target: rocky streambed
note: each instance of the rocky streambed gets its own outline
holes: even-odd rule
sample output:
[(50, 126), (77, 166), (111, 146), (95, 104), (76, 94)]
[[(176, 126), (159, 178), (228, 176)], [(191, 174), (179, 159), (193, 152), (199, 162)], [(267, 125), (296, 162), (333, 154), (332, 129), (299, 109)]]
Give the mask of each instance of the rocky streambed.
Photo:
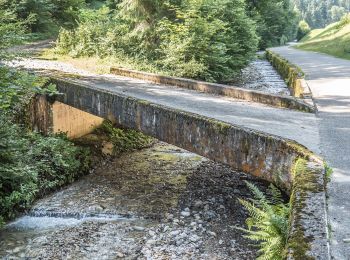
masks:
[(90, 174), (76, 182), (38, 201), (27, 214), (8, 224), (0, 233), (0, 256), (4, 259), (212, 259), (256, 259), (257, 249), (250, 241), (243, 237), (244, 233), (236, 227), (244, 227), (247, 213), (238, 201), (238, 198), (250, 198), (251, 194), (244, 183), (245, 179), (265, 190), (268, 184), (248, 175), (234, 171), (228, 167), (211, 161), (168, 144), (157, 143), (152, 147), (111, 158), (105, 161)]

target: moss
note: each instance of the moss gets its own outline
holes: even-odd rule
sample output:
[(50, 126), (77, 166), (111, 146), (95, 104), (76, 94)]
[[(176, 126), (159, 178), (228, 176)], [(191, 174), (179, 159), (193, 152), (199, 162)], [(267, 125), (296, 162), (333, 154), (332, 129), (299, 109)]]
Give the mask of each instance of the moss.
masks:
[(119, 155), (125, 152), (130, 151), (136, 150), (148, 147), (155, 143), (155, 139), (135, 130), (129, 129), (114, 128), (113, 124), (109, 121), (105, 121), (100, 127), (95, 130), (96, 133), (100, 135), (104, 135), (107, 141), (113, 144), (113, 155)]
[(301, 94), (302, 91), (298, 85), (298, 79), (303, 79), (305, 76), (304, 72), (297, 66), (291, 63), (287, 60), (267, 49), (266, 53), (266, 57), (281, 75), (284, 79), (289, 87), (290, 90), (293, 96), (299, 97), (302, 93)]
[(231, 127), (232, 126), (226, 123), (214, 120), (213, 120), (215, 124), (214, 125), (215, 129), (218, 130), (220, 134), (227, 135), (228, 132)]
[(301, 216), (297, 213), (302, 211), (301, 209), (305, 207), (305, 201), (308, 196), (312, 193), (321, 192), (322, 188), (317, 182), (319, 171), (308, 168), (307, 165), (308, 161), (304, 158), (298, 158), (295, 162), (292, 170), (293, 182), (293, 190), (290, 203), (293, 209), (290, 219), (293, 220), (293, 229), (291, 235), (288, 240), (288, 248), (292, 250), (292, 254), (295, 259), (306, 260), (314, 258), (307, 255), (307, 253), (311, 248), (310, 243), (312, 238), (306, 237), (301, 222)]
[(331, 181), (331, 177), (333, 173), (333, 169), (325, 162), (324, 164), (325, 172), (326, 181), (329, 182)]
[(151, 103), (151, 102), (144, 100), (139, 100), (138, 103), (144, 105), (150, 105)]

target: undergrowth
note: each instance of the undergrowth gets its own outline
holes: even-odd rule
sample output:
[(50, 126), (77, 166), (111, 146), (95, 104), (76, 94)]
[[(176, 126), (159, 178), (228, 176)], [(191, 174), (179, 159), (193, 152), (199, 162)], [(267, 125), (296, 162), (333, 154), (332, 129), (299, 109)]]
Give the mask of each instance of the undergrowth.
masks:
[(45, 88), (46, 80), (25, 72), (21, 72), (10, 69), (6, 67), (0, 67), (0, 174), (0, 226), (24, 210), (30, 207), (34, 200), (44, 194), (72, 181), (80, 175), (88, 171), (89, 165), (89, 154), (88, 150), (76, 146), (63, 135), (55, 135), (43, 136), (38, 133), (30, 131), (26, 125), (20, 125), (15, 119), (25, 117), (24, 108), (29, 102), (32, 96), (37, 93), (50, 95), (56, 93), (55, 85), (49, 85)]
[(290, 208), (289, 204), (285, 204), (281, 192), (276, 187), (271, 184), (268, 191), (272, 195), (268, 197), (262, 192), (252, 183), (246, 182), (246, 184), (254, 195), (254, 199), (247, 200), (239, 199), (240, 203), (246, 208), (250, 216), (246, 221), (248, 229), (241, 229), (246, 233), (245, 237), (259, 244), (259, 250), (260, 256), (256, 259), (265, 260), (281, 260), (286, 258), (286, 246), (288, 237)]
[(120, 155), (121, 153), (140, 149), (145, 148), (150, 146), (154, 143), (155, 139), (135, 130), (118, 128), (114, 127), (110, 121), (105, 121), (95, 132), (99, 134), (103, 134), (107, 136), (107, 140), (113, 144), (113, 155)]

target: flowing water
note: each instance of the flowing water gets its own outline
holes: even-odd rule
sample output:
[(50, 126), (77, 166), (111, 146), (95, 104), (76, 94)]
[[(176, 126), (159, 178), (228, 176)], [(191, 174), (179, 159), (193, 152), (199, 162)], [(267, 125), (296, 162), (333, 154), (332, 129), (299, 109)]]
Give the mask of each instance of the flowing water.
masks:
[(282, 78), (278, 73), (267, 60), (261, 59), (256, 59), (249, 64), (246, 68), (242, 70), (241, 76), (235, 81), (232, 83), (238, 87), (247, 88), (252, 90), (256, 90), (271, 94), (276, 94), (280, 95), (289, 96), (290, 92), (285, 82)]
[(251, 246), (251, 242), (242, 237), (243, 233), (235, 227), (243, 227), (247, 213), (238, 202), (237, 198), (247, 198), (251, 196), (243, 181), (247, 179), (265, 189), (267, 184), (247, 175), (233, 171), (229, 167), (213, 162), (194, 154), (164, 143), (157, 143), (153, 147), (123, 155), (119, 158), (111, 158), (103, 163), (92, 173), (58, 191), (39, 200), (27, 214), (8, 224), (0, 233), (0, 256), (4, 259), (178, 259), (256, 259), (256, 248)]

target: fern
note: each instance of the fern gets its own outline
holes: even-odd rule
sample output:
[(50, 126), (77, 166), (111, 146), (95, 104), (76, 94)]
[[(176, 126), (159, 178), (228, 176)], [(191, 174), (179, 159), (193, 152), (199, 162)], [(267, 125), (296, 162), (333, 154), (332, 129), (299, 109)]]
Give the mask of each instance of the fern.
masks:
[(255, 242), (258, 242), (260, 248), (258, 251), (260, 255), (257, 259), (261, 260), (275, 260), (284, 259), (286, 254), (285, 250), (288, 236), (288, 230), (289, 226), (288, 219), (290, 211), (289, 205), (284, 203), (282, 195), (280, 191), (276, 187), (271, 184), (269, 188), (269, 193), (271, 194), (271, 198), (269, 198), (252, 183), (246, 182), (248, 187), (254, 195), (253, 199), (248, 200), (239, 199), (240, 203), (245, 207), (248, 212), (250, 217), (246, 221), (248, 229), (240, 229), (246, 233), (245, 237)]

